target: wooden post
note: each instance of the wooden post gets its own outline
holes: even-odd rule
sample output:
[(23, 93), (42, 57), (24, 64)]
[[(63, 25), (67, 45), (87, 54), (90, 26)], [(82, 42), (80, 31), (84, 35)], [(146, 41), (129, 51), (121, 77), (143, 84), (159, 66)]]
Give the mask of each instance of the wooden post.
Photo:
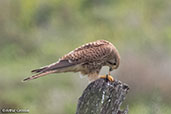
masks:
[(121, 112), (120, 107), (122, 103), (125, 98), (126, 94), (127, 94), (129, 89), (128, 85), (125, 84), (121, 82), (116, 80), (113, 82), (111, 82), (105, 79), (99, 79), (89, 84), (87, 88), (84, 91), (82, 95), (79, 99), (78, 102), (76, 114), (128, 114), (128, 108), (122, 111)]

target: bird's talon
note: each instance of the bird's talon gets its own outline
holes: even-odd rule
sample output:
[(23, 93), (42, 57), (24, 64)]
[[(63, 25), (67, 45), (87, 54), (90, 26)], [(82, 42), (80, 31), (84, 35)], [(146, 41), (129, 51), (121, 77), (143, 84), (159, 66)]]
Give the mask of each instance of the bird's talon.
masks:
[(114, 82), (114, 79), (111, 75), (107, 75), (109, 76), (107, 77), (109, 81)]
[(100, 76), (100, 78), (105, 79), (107, 79), (109, 81), (114, 82), (114, 78), (110, 75), (107, 74), (107, 75)]

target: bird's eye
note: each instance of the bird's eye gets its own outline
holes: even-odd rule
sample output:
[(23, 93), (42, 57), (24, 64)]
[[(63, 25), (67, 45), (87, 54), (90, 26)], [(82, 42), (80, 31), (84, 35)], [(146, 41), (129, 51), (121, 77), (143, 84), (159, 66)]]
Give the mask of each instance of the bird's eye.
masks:
[(116, 65), (115, 61), (114, 63), (113, 63), (109, 61), (107, 62), (112, 65)]

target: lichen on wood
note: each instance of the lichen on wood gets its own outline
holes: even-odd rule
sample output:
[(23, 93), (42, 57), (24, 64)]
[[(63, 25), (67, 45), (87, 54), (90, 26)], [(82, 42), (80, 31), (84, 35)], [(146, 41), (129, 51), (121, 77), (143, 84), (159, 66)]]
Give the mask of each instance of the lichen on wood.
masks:
[(87, 88), (84, 91), (82, 95), (79, 99), (78, 102), (76, 114), (126, 114), (128, 113), (128, 109), (126, 109), (122, 111), (121, 112), (120, 107), (125, 98), (127, 93), (128, 93), (129, 88), (128, 85), (125, 84), (120, 81), (115, 80), (114, 82), (111, 82), (105, 79), (99, 79), (89, 84)]

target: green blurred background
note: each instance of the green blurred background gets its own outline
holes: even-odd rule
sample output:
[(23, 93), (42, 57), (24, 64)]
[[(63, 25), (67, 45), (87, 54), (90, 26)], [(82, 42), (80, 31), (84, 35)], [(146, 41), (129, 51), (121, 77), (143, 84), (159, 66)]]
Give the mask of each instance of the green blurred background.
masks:
[[(76, 110), (77, 101), (88, 84), (87, 78), (80, 79), (80, 78), (78, 73), (68, 73), (54, 74), (31, 81), (22, 84), (21, 80), (26, 77), (31, 75), (30, 70), (52, 63), (58, 60), (58, 58), (84, 43), (101, 39), (107, 40), (113, 43), (119, 50), (121, 57), (121, 64), (118, 70), (111, 73), (117, 79), (128, 84), (131, 88), (123, 107), (123, 108), (128, 104), (130, 114), (171, 114), (171, 40), (171, 2), (168, 0), (69, 0), (0, 0), (0, 108), (12, 108), (29, 109), (31, 114), (74, 114)], [(103, 68), (101, 74), (106, 74), (108, 68)]]

